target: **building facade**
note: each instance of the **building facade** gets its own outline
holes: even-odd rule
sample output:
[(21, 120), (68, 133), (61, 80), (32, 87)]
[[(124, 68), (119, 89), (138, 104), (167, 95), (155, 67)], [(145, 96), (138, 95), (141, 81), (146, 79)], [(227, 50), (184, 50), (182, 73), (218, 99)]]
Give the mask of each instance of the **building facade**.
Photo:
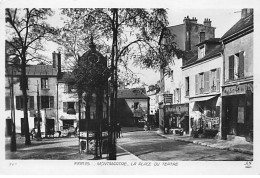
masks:
[(223, 75), (224, 83), (222, 92), (223, 100), (222, 125), (223, 139), (231, 139), (235, 137), (240, 137), (245, 139), (248, 141), (253, 141), (253, 72), (253, 33), (254, 29), (253, 14), (253, 9), (242, 9), (241, 19), (223, 35), (221, 39), (223, 43), (224, 47), (224, 63), (223, 61), (224, 69), (224, 77)]
[[(168, 130), (171, 128), (182, 128), (185, 134), (190, 134), (189, 106), (189, 100), (186, 96), (189, 84), (187, 86), (187, 81), (183, 79), (183, 72), (181, 67), (186, 64), (188, 60), (194, 56), (197, 56), (198, 47), (196, 45), (204, 41), (215, 37), (215, 27), (212, 27), (210, 19), (205, 19), (202, 25), (198, 23), (197, 24), (197, 20), (194, 16), (191, 20), (188, 16), (184, 18), (183, 23), (184, 24), (168, 27), (171, 33), (175, 35), (176, 47), (184, 52), (183, 58), (179, 58), (176, 56), (173, 57), (173, 62), (160, 70), (160, 92), (158, 98), (161, 98), (160, 102), (159, 117), (160, 129), (163, 131)], [(171, 95), (170, 99), (166, 99), (170, 97)], [(163, 38), (163, 36), (160, 37)]]
[[(28, 65), (26, 68), (27, 84), (28, 106), (28, 115), (29, 131), (33, 128), (37, 128), (37, 123), (38, 121), (36, 115), (38, 109), (37, 105), (38, 103), (37, 96), (39, 96), (39, 107), (41, 118), (40, 127), (41, 125), (41, 132), (44, 134), (49, 134), (54, 132), (55, 128), (57, 128), (57, 96), (56, 94), (58, 69), (53, 65)], [(6, 87), (5, 92), (5, 106), (6, 130), (9, 136), (12, 121), (11, 120), (11, 100), (13, 99), (14, 103), (15, 122), (16, 126), (16, 132), (24, 136), (24, 124), (23, 101), (23, 97), (21, 87), (20, 78), (21, 74), (19, 70), (16, 69), (11, 66), (8, 66), (6, 71), (5, 84)], [(10, 91), (11, 85), (11, 79), (13, 77), (13, 97), (12, 99)], [(55, 55), (59, 55), (56, 52)]]
[(188, 61), (185, 66), (182, 67), (183, 81), (185, 84), (185, 88), (183, 92), (184, 97), (189, 100), (189, 128), (191, 135), (199, 133), (200, 134), (207, 137), (213, 137), (220, 134), (221, 130), (221, 107), (222, 103), (221, 96), (222, 77), (223, 69), (223, 65), (222, 46), (219, 39), (210, 39), (198, 44), (198, 55), (195, 56)]
[(139, 122), (143, 121), (145, 117), (149, 115), (149, 98), (146, 94), (146, 92), (144, 88), (131, 88), (133, 89), (128, 89), (118, 90), (117, 104), (118, 108), (117, 115), (118, 113), (118, 122), (123, 126), (138, 126)]

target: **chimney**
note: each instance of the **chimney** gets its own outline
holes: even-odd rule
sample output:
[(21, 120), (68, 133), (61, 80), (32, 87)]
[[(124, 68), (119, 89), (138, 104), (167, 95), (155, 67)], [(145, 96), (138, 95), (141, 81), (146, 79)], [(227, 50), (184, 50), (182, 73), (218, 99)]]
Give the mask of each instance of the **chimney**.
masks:
[(57, 53), (55, 51), (52, 53), (53, 61), (53, 68), (56, 68), (57, 66)]
[(184, 18), (183, 23), (185, 24), (186, 23), (190, 21), (190, 20), (189, 16), (185, 17)]
[(58, 72), (57, 77), (60, 78), (61, 76), (61, 53), (60, 52), (57, 54), (58, 58), (58, 62), (57, 60), (58, 64), (57, 66), (58, 68)]
[(192, 17), (194, 18), (190, 19), (190, 22), (197, 24), (197, 20), (196, 17)]
[(245, 8), (241, 10), (241, 18), (244, 18), (252, 14), (253, 14), (253, 9), (251, 8)]
[(211, 23), (210, 19), (206, 18), (204, 20), (204, 26), (206, 26), (211, 27)]

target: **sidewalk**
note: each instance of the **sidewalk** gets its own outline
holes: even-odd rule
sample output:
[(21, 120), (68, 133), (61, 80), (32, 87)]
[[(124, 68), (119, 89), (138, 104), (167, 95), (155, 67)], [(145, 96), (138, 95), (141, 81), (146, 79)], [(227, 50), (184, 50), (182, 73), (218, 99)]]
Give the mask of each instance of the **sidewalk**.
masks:
[(190, 136), (182, 136), (170, 134), (164, 134), (158, 131), (157, 130), (157, 134), (165, 138), (171, 139), (179, 141), (187, 142), (201, 145), (210, 147), (215, 148), (226, 150), (234, 151), (247, 154), (253, 155), (253, 143), (247, 142), (243, 140), (239, 139), (236, 139), (231, 141), (215, 139), (201, 138), (194, 138)]
[[(107, 154), (103, 154), (101, 159), (95, 159), (94, 154), (88, 154), (83, 152), (79, 153), (78, 139), (74, 137), (68, 138), (42, 139), (42, 141), (31, 140), (31, 146), (24, 145), (25, 138), (21, 137), (16, 139), (17, 145), (17, 152), (10, 152), (10, 137), (5, 137), (5, 159), (10, 160), (10, 159), (27, 160), (103, 160), (107, 160)], [(138, 161), (140, 159), (118, 145), (117, 146), (117, 160), (125, 161), (132, 160)]]

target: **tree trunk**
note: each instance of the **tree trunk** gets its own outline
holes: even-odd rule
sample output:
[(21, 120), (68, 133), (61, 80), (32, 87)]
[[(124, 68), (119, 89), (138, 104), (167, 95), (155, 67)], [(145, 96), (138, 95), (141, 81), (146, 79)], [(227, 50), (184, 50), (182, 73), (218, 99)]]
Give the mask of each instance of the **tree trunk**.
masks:
[(28, 113), (28, 108), (27, 101), (28, 103), (27, 90), (27, 86), (26, 81), (27, 83), (26, 74), (26, 62), (25, 64), (26, 59), (24, 58), (22, 58), (21, 75), (21, 85), (23, 97), (23, 105), (24, 117), (24, 121), (23, 125), (24, 123), (25, 141), (25, 145), (31, 145), (30, 135), (29, 130)]

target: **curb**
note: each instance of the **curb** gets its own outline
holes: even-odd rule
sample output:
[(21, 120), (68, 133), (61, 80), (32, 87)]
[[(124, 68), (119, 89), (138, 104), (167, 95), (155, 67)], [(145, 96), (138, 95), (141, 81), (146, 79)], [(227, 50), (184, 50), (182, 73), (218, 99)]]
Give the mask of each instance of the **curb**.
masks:
[(226, 150), (238, 152), (246, 154), (253, 155), (253, 151), (236, 148), (224, 147), (219, 147), (213, 146), (209, 144), (194, 140), (195, 141), (189, 140), (187, 140), (178, 138), (174, 138), (168, 137), (162, 134), (157, 133), (157, 135), (161, 136), (165, 138), (174, 140), (179, 141), (191, 143), (200, 145), (209, 147), (214, 148), (220, 149), (222, 150)]

